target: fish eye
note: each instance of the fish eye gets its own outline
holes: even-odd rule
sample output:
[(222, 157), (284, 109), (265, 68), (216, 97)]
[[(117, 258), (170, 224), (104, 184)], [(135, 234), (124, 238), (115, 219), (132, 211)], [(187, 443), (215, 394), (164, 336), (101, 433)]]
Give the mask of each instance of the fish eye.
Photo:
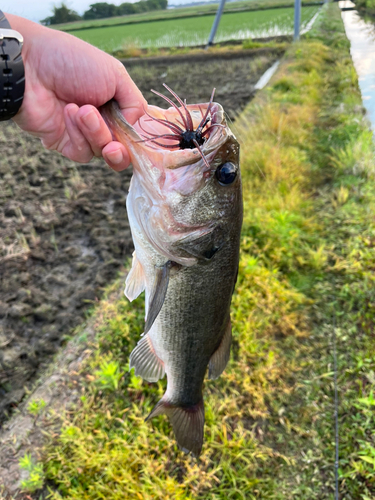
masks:
[(236, 178), (237, 174), (237, 170), (236, 165), (230, 162), (225, 162), (225, 163), (221, 165), (216, 169), (216, 174), (215, 172), (216, 177), (221, 185), (228, 185), (232, 183), (233, 183)]

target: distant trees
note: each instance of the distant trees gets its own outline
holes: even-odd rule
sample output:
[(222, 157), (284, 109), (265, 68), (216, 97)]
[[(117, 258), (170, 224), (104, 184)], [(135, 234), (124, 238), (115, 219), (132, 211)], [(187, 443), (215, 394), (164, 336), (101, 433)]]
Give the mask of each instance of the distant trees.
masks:
[(63, 2), (58, 6), (53, 6), (53, 15), (42, 20), (41, 23), (48, 26), (49, 25), (65, 23), (83, 19), (87, 20), (105, 18), (132, 14), (155, 10), (162, 10), (167, 8), (168, 4), (168, 0), (141, 0), (135, 3), (123, 3), (118, 6), (105, 2), (100, 2), (91, 4), (89, 9), (85, 11), (82, 17), (78, 15), (78, 13), (71, 9)]
[(113, 4), (109, 4), (105, 2), (101, 2), (97, 3), (91, 4), (89, 9), (83, 15), (83, 19), (96, 19), (116, 16), (118, 11), (118, 7)]
[(90, 5), (90, 7), (83, 15), (83, 19), (95, 19), (132, 14), (154, 10), (159, 10), (166, 9), (168, 4), (168, 0), (141, 0), (135, 3), (123, 3), (118, 6), (104, 2), (95, 3)]
[(60, 6), (53, 6), (53, 15), (42, 20), (41, 21), (42, 24), (47, 25), (65, 23), (82, 19), (78, 14), (78, 13), (71, 9), (70, 10), (66, 4), (63, 1)]

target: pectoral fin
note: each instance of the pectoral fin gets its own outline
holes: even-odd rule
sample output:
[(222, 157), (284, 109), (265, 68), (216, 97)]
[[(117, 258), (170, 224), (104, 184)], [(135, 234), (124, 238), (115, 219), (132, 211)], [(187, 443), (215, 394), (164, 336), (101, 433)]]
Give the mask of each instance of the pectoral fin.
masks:
[(156, 274), (151, 294), (150, 295), (150, 300), (147, 315), (145, 329), (145, 335), (150, 330), (163, 305), (167, 291), (169, 281), (169, 277), (171, 262), (169, 261), (161, 268), (156, 268)]
[(183, 238), (176, 243), (177, 248), (185, 252), (190, 256), (192, 256), (202, 260), (209, 260), (220, 250), (227, 240), (227, 235), (223, 229), (219, 226), (217, 226), (211, 231), (197, 238), (193, 239), (190, 237)]
[(209, 370), (208, 379), (217, 379), (221, 375), (225, 368), (229, 360), (232, 335), (231, 332), (231, 323), (230, 319), (229, 319), (224, 335), (221, 342), (219, 346), (211, 357), (209, 364)]
[(136, 253), (134, 250), (133, 255), (132, 267), (126, 279), (125, 296), (131, 301), (138, 297), (145, 289), (145, 277), (143, 268), (136, 255)]

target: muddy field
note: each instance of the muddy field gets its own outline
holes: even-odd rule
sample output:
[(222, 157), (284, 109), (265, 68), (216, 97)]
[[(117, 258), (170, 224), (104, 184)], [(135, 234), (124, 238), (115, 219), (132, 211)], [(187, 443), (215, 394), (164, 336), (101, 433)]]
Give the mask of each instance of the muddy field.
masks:
[[(163, 93), (167, 92), (161, 85), (167, 83), (181, 98), (186, 99), (188, 103), (199, 102), (207, 102), (214, 87), (216, 87), (215, 100), (221, 103), (230, 119), (234, 120), (236, 115), (240, 112), (253, 96), (254, 92), (254, 85), (267, 68), (280, 57), (280, 50), (273, 50), (261, 49), (257, 51), (237, 51), (225, 57), (212, 57), (208, 58), (201, 55), (194, 57), (156, 58), (150, 61), (146, 60), (136, 61), (123, 61), (132, 77), (144, 94), (149, 103), (165, 107), (165, 102), (150, 91), (151, 88)], [(256, 52), (261, 53), (255, 57)]]
[[(29, 137), (11, 123), (1, 123), (0, 128), (0, 405), (0, 422), (6, 418), (22, 399), (27, 388), (46, 365), (73, 328), (83, 321), (88, 310), (100, 297), (103, 289), (116, 275), (132, 251), (132, 244), (125, 205), (131, 172), (114, 173), (102, 161), (96, 160), (86, 165), (77, 164), (42, 148), (39, 140)], [(150, 103), (161, 105), (161, 100), (149, 92), (150, 87), (160, 91), (163, 81), (189, 102), (207, 102), (214, 85), (217, 89), (216, 100), (222, 104), (232, 120), (253, 96), (254, 85), (261, 75), (281, 54), (273, 51), (259, 55), (226, 59), (186, 59), (135, 62), (130, 60), (127, 65), (129, 72)]]

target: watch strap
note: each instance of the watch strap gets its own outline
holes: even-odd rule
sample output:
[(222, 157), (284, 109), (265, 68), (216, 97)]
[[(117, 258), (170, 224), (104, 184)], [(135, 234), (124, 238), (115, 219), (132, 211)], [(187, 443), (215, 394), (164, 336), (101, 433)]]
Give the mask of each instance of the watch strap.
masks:
[(12, 29), (8, 21), (0, 9), (0, 121), (8, 120), (17, 114), (22, 104), (25, 88), (25, 84), (24, 67), (21, 54), (23, 40), (21, 35)]

